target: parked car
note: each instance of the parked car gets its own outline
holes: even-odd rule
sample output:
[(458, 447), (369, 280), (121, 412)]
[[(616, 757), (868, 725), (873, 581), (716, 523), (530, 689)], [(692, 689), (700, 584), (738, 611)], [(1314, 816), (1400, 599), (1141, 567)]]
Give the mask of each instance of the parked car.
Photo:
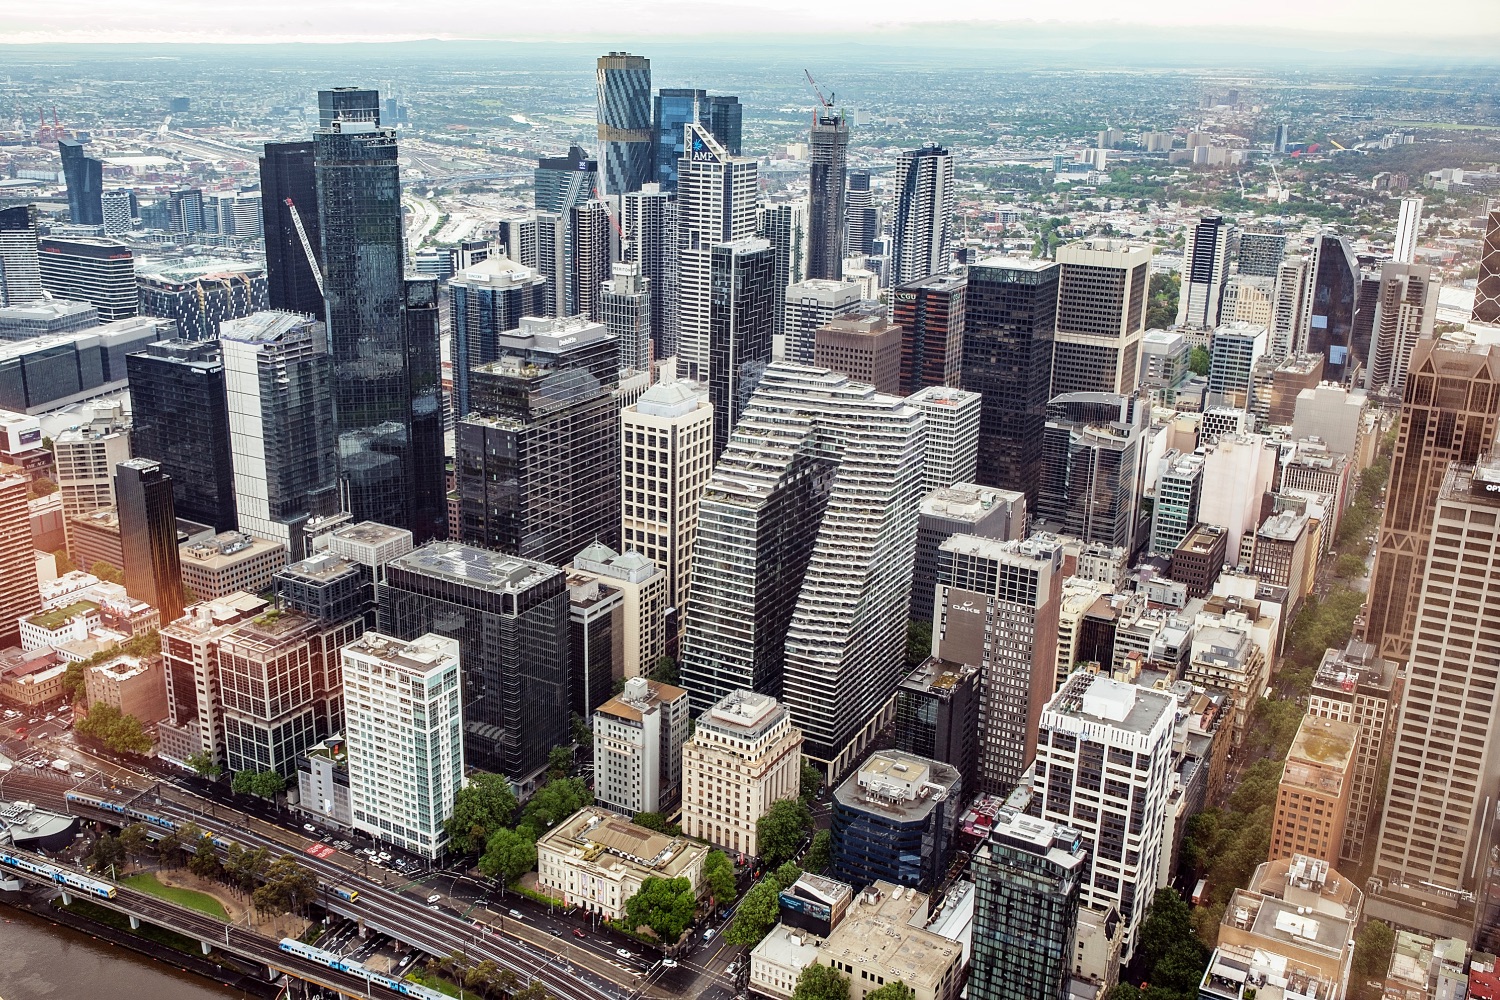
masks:
[(426, 903), (431, 904), (438, 903), (441, 899), (440, 895), (435, 893), (427, 897)]

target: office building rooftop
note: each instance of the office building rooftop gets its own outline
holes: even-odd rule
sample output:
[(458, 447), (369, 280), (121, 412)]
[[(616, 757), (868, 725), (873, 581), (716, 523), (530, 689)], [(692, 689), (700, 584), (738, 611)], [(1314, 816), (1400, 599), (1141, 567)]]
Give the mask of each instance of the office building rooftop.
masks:
[(512, 593), (526, 589), (562, 571), (550, 565), (454, 542), (434, 541), (394, 559), (389, 566), (442, 579), (464, 586)]

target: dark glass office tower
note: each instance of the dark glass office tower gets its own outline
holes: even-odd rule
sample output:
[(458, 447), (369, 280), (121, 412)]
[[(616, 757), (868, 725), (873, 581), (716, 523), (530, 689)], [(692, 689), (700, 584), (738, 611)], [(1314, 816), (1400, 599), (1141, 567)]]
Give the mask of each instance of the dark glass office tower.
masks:
[(980, 667), (929, 657), (896, 688), (895, 705), (894, 748), (908, 753), (948, 764), (959, 772), (964, 790), (979, 789), (979, 741), (981, 737), (980, 707), (982, 698)]
[(878, 211), (872, 202), (871, 177), (869, 170), (850, 170), (848, 174), (848, 189), (846, 197), (847, 229), (846, 256), (868, 255), (872, 253), (875, 238), (880, 235)]
[(1048, 402), (1044, 438), (1044, 471), (1036, 511), (1038, 516), (1058, 525), (1060, 530), (1085, 542), (1132, 548), (1139, 506), (1144, 458), (1146, 414), (1142, 399), (1110, 393), (1073, 393), (1059, 396)]
[(321, 235), (313, 141), (266, 144), (260, 160), (261, 206), (267, 267), (268, 303), (271, 309), (304, 313), (323, 318), (324, 304), (311, 263), (293, 221), (293, 206), (298, 214), (314, 256), (321, 254)]
[(340, 87), (319, 91), (319, 128), (329, 128), (336, 119), (352, 122), (363, 122), (380, 125), (380, 103), (378, 91), (353, 87)]
[(989, 837), (974, 853), (970, 870), (976, 887), (971, 964), (967, 990), (972, 1000), (1064, 1000), (1069, 994), (1068, 985), (1074, 957), (1075, 929), (1080, 901), (1080, 887), (1089, 877), (1089, 853), (1080, 830), (1006, 810), (998, 817)]
[(437, 278), (410, 276), (404, 279), (407, 362), (407, 390), (410, 407), (411, 476), (408, 526), (418, 543), (434, 538), (448, 538), (443, 417), (444, 404), (441, 385), (440, 320)]
[(219, 533), (238, 527), (223, 364), (218, 341), (159, 341), (126, 358), (132, 414), (132, 450), (135, 457), (156, 461), (172, 483), (176, 516), (210, 525)]
[(710, 96), (704, 90), (684, 88), (662, 88), (653, 100), (654, 178), (664, 192), (675, 192), (677, 185), (678, 160), (684, 155), (685, 125), (695, 121), (705, 127), (732, 157), (742, 155), (742, 108), (736, 96)]
[(846, 119), (839, 112), (816, 113), (811, 131), (809, 154), (809, 228), (807, 274), (809, 278), (841, 279), (842, 273), (845, 232), (846, 160), (849, 135)]
[(569, 706), (569, 602), (565, 572), (552, 566), (455, 543), (432, 542), (387, 564), (385, 582), (377, 585), (378, 627), (381, 632), (409, 640), (433, 632), (459, 641), (462, 666), (465, 759), (469, 765), (504, 775), (525, 788), (544, 771), (550, 748), (571, 742)]
[(1028, 510), (1035, 510), (1042, 471), (1042, 452), (1058, 297), (1059, 265), (1048, 261), (997, 259), (969, 267), (965, 299), (962, 388), (982, 394), (979, 459), (976, 477), (978, 484), (1025, 492)]
[(504, 333), (517, 330), (523, 317), (541, 317), (547, 313), (546, 281), (536, 272), (505, 257), (493, 257), (453, 276), (449, 282), (451, 327), (453, 338), (453, 401), (455, 416), (461, 418), (472, 410), (468, 380), (470, 371), (477, 366), (499, 359), (502, 351), (501, 338)]
[(718, 457), (728, 443), (729, 436), (772, 357), (773, 286), (776, 264), (770, 243), (763, 239), (744, 239), (713, 246), (710, 256), (710, 297), (708, 388), (714, 411), (713, 420), (714, 458)]
[(597, 129), (598, 147), (604, 162), (604, 194), (614, 197), (636, 190), (651, 180), (653, 144), (650, 60), (623, 52), (613, 52), (597, 59)]
[(124, 584), (129, 595), (158, 609), (164, 622), (174, 622), (183, 615), (183, 598), (172, 484), (157, 462), (138, 458), (118, 464), (114, 482), (124, 566)]
[(566, 215), (570, 208), (595, 197), (598, 181), (598, 164), (581, 147), (574, 145), (564, 157), (540, 157), (534, 172), (534, 206), (537, 211)]
[(900, 285), (893, 293), (893, 322), (902, 329), (901, 393), (911, 395), (928, 386), (957, 386), (961, 381), (967, 281), (962, 274), (940, 274), (926, 277)]
[(103, 226), (102, 192), (102, 161), (87, 156), (84, 143), (71, 139), (58, 139), (58, 145), (67, 193), (71, 220), (75, 225)]
[(1323, 234), (1314, 248), (1312, 297), (1304, 337), (1304, 353), (1321, 355), (1325, 362), (1325, 379), (1338, 382), (1344, 379), (1350, 366), (1359, 275), (1358, 264), (1345, 237)]
[[(403, 276), (404, 238), (395, 132), (368, 122), (336, 120), (315, 135), (315, 163), (325, 279), (328, 348), (334, 362), (334, 390), (341, 470), (347, 489), (347, 507), (355, 521), (371, 520), (411, 530), (418, 541), (434, 537), (437, 522), (425, 514), (426, 498), (441, 487), (441, 466), (430, 459), (441, 448), (417, 437), (413, 412), (437, 405), (431, 392), (423, 389), (408, 370), (436, 352), (435, 290), (414, 293), (435, 301), (409, 307), (432, 315), (408, 318), (408, 287)], [(413, 333), (434, 343), (412, 343)], [(424, 481), (435, 474), (437, 486)]]

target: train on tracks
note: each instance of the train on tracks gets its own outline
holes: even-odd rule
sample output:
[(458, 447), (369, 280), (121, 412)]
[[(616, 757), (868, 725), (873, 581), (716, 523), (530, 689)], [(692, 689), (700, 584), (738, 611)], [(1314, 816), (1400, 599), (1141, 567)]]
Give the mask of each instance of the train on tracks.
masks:
[(447, 995), (419, 984), (409, 982), (365, 968), (362, 963), (290, 938), (283, 938), (280, 942), (280, 949), (285, 952), (347, 974), (357, 977), (375, 985), (381, 986), (403, 995), (414, 997), (418, 1000), (448, 1000)]
[[(159, 838), (166, 832), (180, 833), (187, 824), (176, 819), (159, 815), (141, 808), (91, 794), (70, 790), (65, 796), (68, 804), (84, 806), (140, 822)], [(216, 847), (227, 850), (230, 842), (222, 837), (204, 832), (204, 836)], [(195, 849), (195, 845), (185, 844), (191, 850)]]
[(0, 850), (0, 865), (28, 872), (48, 879), (59, 884), (99, 898), (113, 899), (117, 893), (115, 887), (105, 882), (85, 876), (66, 868), (44, 862), (32, 860), (9, 850)]

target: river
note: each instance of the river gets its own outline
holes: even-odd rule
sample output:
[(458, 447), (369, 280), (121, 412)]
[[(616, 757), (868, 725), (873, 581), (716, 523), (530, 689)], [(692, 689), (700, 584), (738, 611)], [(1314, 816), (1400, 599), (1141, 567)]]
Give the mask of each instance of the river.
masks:
[(154, 1000), (230, 1000), (243, 994), (130, 951), (92, 938), (9, 907), (0, 907), (0, 997), (4, 1000), (46, 1000), (52, 998), (91, 998), (97, 1000), (120, 998), (150, 998)]

